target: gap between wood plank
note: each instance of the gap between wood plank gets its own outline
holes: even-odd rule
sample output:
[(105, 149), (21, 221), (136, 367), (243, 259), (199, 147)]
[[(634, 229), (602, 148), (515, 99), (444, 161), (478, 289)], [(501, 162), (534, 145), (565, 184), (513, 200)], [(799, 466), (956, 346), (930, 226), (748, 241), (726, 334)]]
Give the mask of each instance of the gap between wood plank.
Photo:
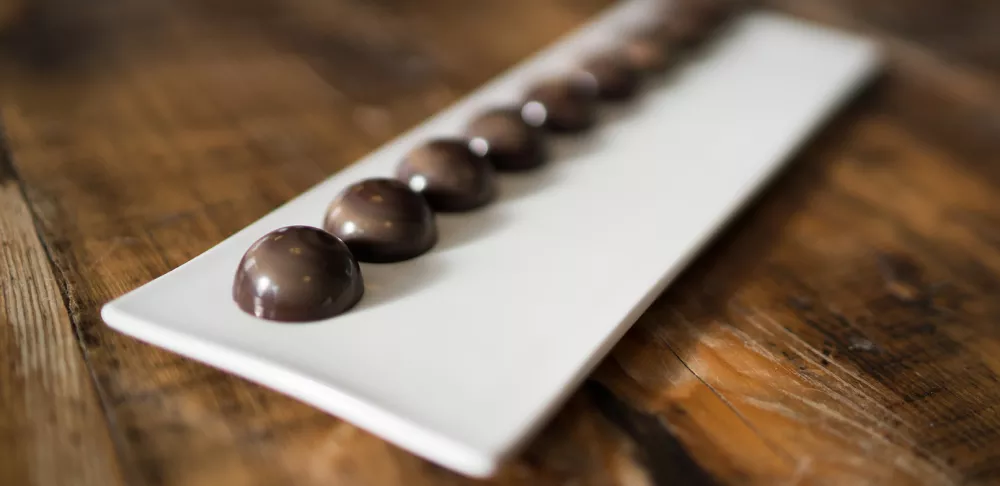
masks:
[(2, 120), (0, 120), (0, 184), (12, 183), (16, 186), (22, 203), (28, 211), (37, 241), (40, 245), (58, 289), (61, 300), (60, 304), (68, 317), (76, 344), (91, 384), (90, 390), (97, 401), (105, 421), (104, 425), (115, 451), (114, 463), (120, 476), (126, 472), (122, 461), (124, 446), (118, 434), (113, 415), (105, 394), (102, 389), (82, 341), (80, 330), (76, 320), (70, 310), (70, 298), (67, 280), (56, 264), (50, 248), (45, 239), (37, 212), (28, 197), (26, 187), (17, 170), (13, 154), (9, 146)]

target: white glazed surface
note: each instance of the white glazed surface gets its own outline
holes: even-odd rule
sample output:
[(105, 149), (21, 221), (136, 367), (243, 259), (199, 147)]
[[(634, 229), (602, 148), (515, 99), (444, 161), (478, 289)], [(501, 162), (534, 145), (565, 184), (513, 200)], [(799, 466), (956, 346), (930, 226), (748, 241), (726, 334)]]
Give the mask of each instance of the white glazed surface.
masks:
[(766, 181), (821, 122), (875, 70), (878, 55), (867, 41), (770, 14), (745, 15), (689, 62), (647, 88), (635, 102), (603, 111), (599, 127), (583, 137), (562, 139), (553, 144), (553, 161), (540, 171), (501, 178), (502, 198), (482, 211), (438, 217), (442, 240), (432, 252), (409, 262), (385, 265), (362, 264), (367, 294), (357, 308), (342, 316), (308, 325), (278, 325), (243, 314), (230, 299), (232, 279), (241, 256), (254, 240), (271, 230), (292, 224), (320, 225), (326, 206), (343, 187), (364, 177), (389, 175), (404, 152), (428, 137), (458, 134), (466, 121), (483, 108), (513, 102), (525, 84), (562, 68), (593, 47), (609, 46), (648, 12), (649, 1), (626, 1), (437, 116), (332, 177), (179, 268), (104, 306), (103, 317), (110, 326), (134, 337), (250, 379), (326, 410), (428, 459), (471, 476), (488, 476), (532, 435), (692, 257)]

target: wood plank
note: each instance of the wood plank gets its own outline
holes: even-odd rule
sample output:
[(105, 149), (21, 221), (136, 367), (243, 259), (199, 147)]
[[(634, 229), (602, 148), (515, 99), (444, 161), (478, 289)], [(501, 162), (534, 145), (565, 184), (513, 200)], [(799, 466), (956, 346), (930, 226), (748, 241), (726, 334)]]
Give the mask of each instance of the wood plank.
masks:
[(0, 361), (0, 484), (21, 485), (77, 484), (84, 485), (113, 485), (122, 483), (116, 459), (101, 406), (45, 251), (37, 235), (29, 209), (22, 196), (16, 173), (4, 154), (0, 154), (0, 263), (0, 349), (5, 358)]
[(802, 162), (779, 184), (785, 190), (771, 194), (743, 220), (732, 239), (728, 238), (648, 313), (638, 331), (650, 334), (639, 351), (631, 347), (621, 359), (674, 353), (781, 454), (792, 457), (802, 478), (847, 483), (949, 484), (997, 477), (994, 442), (1000, 430), (995, 403), (997, 397), (996, 334), (989, 323), (995, 321), (995, 247), (976, 232), (993, 230), (987, 222), (975, 218), (976, 233), (955, 222), (958, 215), (991, 213), (998, 205), (990, 184), (952, 161), (949, 152), (913, 136), (893, 118), (879, 114), (876, 103), (895, 85), (890, 80), (864, 100), (865, 112), (854, 111), (802, 157)]

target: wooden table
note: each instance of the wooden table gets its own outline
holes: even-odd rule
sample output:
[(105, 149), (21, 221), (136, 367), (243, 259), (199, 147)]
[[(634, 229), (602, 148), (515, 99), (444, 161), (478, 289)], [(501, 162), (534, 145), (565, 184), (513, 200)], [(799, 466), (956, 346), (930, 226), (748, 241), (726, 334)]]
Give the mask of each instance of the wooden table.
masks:
[[(472, 484), (328, 415), (252, 384), (117, 334), (101, 324), (100, 305), (177, 266), (451, 102), (600, 10), (608, 1), (530, 0), (340, 0), (120, 0), (86, 3), (46, 0), (53, 18), (6, 22), (2, 115), (6, 143), (0, 178), (0, 485), (235, 485)], [(879, 36), (891, 54), (888, 72), (817, 137), (781, 179), (643, 317), (531, 447), (491, 484), (586, 485), (710, 484), (952, 484), (1000, 482), (1000, 82), (1000, 2), (989, 0), (773, 0), (770, 6), (813, 20)], [(61, 32), (63, 44), (44, 43)], [(29, 38), (36, 49), (16, 49)]]

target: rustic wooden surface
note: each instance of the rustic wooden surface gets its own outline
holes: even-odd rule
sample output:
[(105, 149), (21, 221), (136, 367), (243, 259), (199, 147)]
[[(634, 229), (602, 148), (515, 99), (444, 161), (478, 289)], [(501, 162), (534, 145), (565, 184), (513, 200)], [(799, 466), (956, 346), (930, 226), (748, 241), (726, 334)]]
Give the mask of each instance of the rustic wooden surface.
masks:
[[(99, 321), (99, 305), (177, 266), (449, 103), (601, 9), (605, 0), (420, 0), (340, 1), (288, 0), (108, 0), (90, 3), (44, 0), (17, 16), (3, 11), (2, 120), (6, 144), (0, 177), (0, 485), (94, 484), (189, 485), (384, 485), (474, 484), (296, 401), (110, 331)], [(652, 485), (657, 484), (982, 484), (1000, 481), (1000, 158), (1000, 3), (989, 0), (771, 0), (768, 5), (798, 16), (878, 36), (889, 51), (888, 71), (814, 140), (782, 178), (652, 307), (536, 441), (490, 484)]]

